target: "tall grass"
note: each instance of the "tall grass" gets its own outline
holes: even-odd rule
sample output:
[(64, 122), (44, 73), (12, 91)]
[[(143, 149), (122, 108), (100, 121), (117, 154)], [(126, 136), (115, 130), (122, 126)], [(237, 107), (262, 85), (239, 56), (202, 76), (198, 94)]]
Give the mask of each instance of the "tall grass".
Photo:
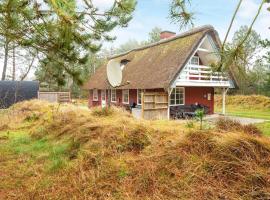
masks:
[[(0, 192), (4, 199), (123, 199), (131, 200), (142, 199), (256, 199), (269, 199), (270, 184), (269, 180), (270, 158), (270, 139), (254, 132), (255, 128), (243, 126), (236, 122), (226, 121), (221, 122), (217, 127), (200, 130), (198, 124), (190, 125), (176, 121), (153, 121), (135, 120), (127, 112), (114, 108), (105, 111), (98, 108), (90, 111), (70, 105), (61, 106), (35, 101), (31, 101), (15, 105), (4, 118), (14, 118), (0, 132), (0, 166)], [(31, 117), (35, 112), (35, 118)]]

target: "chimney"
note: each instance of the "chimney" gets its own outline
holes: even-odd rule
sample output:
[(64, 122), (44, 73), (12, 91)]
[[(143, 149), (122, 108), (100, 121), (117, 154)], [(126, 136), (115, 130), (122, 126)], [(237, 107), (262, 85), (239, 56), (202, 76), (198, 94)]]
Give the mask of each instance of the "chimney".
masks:
[(175, 32), (167, 31), (162, 31), (160, 34), (160, 38), (161, 40), (164, 39), (170, 38), (175, 36), (177, 34)]

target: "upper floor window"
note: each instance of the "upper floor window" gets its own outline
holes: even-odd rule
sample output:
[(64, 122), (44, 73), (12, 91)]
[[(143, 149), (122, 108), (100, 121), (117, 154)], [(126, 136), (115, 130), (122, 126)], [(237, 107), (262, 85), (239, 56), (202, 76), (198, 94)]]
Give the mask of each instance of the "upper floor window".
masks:
[(111, 102), (116, 102), (117, 98), (116, 100), (116, 89), (112, 89), (111, 92)]
[(93, 91), (93, 101), (98, 101), (98, 91), (99, 90), (95, 89)]
[(195, 65), (199, 65), (199, 57), (197, 56), (193, 56), (190, 61), (190, 64)]
[(129, 90), (122, 90), (122, 95), (123, 103), (128, 104), (129, 104)]
[(175, 88), (174, 87), (170, 96), (170, 105), (183, 105), (184, 103), (184, 88), (178, 87)]

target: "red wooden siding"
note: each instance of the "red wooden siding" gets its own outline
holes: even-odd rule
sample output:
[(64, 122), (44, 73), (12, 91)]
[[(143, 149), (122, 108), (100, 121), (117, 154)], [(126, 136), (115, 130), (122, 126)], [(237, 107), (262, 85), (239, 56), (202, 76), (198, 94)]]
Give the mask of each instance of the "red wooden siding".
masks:
[[(205, 106), (209, 107), (210, 114), (213, 114), (214, 110), (214, 88), (208, 87), (186, 87), (185, 90), (185, 104), (188, 105), (198, 103)], [(211, 100), (209, 100), (208, 101), (207, 96), (209, 92), (211, 95)]]
[[(93, 101), (93, 90), (90, 90), (89, 95), (89, 101), (88, 103), (89, 107), (98, 106), (102, 105), (101, 104), (101, 90), (98, 90), (98, 101)], [(137, 89), (130, 89), (129, 91), (129, 105), (133, 105), (131, 104), (135, 103), (137, 104)], [(123, 104), (122, 99), (122, 90), (116, 90), (116, 97), (117, 101), (115, 102), (111, 102), (112, 105), (120, 106), (124, 105), (128, 105), (128, 104)], [(162, 89), (150, 89), (145, 91), (152, 92), (164, 92), (164, 90)], [(110, 99), (110, 94), (109, 96), (110, 91), (108, 90), (106, 90), (106, 100), (107, 104), (109, 103)]]
[[(185, 87), (185, 105), (189, 105), (197, 103), (209, 107), (210, 113), (211, 115), (214, 111), (214, 88), (208, 87)], [(102, 105), (101, 104), (101, 90), (98, 90), (98, 101), (93, 101), (93, 93), (92, 89), (89, 93), (89, 107), (98, 106)], [(135, 102), (137, 105), (137, 90), (135, 89), (130, 89), (129, 92), (129, 105), (131, 105)], [(116, 103), (112, 102), (111, 103), (112, 105), (121, 106), (127, 106), (127, 104), (123, 104), (122, 101), (122, 90), (116, 90), (116, 97), (117, 101)], [(151, 92), (164, 92), (164, 89), (153, 89), (149, 90), (145, 90)], [(109, 90), (106, 90), (106, 97), (107, 103), (110, 101)], [(211, 100), (208, 100), (208, 93), (212, 94), (211, 95)]]
[(90, 107), (97, 106), (101, 105), (101, 90), (98, 90), (98, 101), (93, 101), (93, 90), (90, 90), (89, 93), (89, 97), (88, 106)]

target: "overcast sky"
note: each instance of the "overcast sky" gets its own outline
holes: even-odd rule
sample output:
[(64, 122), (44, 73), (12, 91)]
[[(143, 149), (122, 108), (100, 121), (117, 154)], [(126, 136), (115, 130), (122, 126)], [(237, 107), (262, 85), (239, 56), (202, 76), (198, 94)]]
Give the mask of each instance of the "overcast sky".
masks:
[[(137, 7), (133, 19), (130, 23), (128, 28), (116, 30), (112, 32), (117, 36), (117, 40), (112, 43), (114, 44), (108, 44), (115, 46), (125, 42), (130, 39), (143, 40), (147, 38), (149, 33), (153, 27), (157, 26), (165, 30), (173, 31), (178, 33), (180, 32), (179, 28), (176, 24), (172, 24), (169, 18), (169, 7), (171, 0), (138, 0)], [(227, 29), (234, 10), (237, 6), (238, 0), (192, 0), (192, 6), (191, 10), (195, 13), (195, 26), (199, 26), (207, 24), (213, 25), (218, 32), (222, 40), (224, 38), (226, 30)], [(238, 14), (237, 19), (233, 27), (232, 33), (242, 25), (249, 25), (257, 10), (261, 0), (243, 0), (243, 3)], [(259, 17), (254, 27), (257, 32), (264, 38), (270, 38), (270, 12), (267, 12), (265, 7)], [(100, 6), (104, 6), (109, 5), (111, 0), (96, 0)], [(231, 39), (233, 34), (229, 35)]]
[[(130, 39), (135, 39), (139, 41), (147, 39), (149, 31), (156, 26), (160, 28), (178, 33), (180, 32), (179, 28), (176, 24), (172, 24), (169, 18), (169, 7), (171, 0), (137, 0), (138, 2), (134, 16), (128, 27), (123, 29), (116, 29), (111, 33), (118, 38), (113, 42), (104, 44), (104, 47), (108, 48), (112, 47), (116, 47)], [(192, 6), (191, 10), (195, 13), (195, 26), (199, 26), (209, 24), (215, 27), (222, 39), (223, 39), (234, 10), (239, 0), (192, 0)], [(243, 0), (243, 3), (238, 14), (236, 22), (234, 23), (232, 32), (229, 38), (231, 40), (234, 31), (238, 29), (242, 25), (249, 25), (257, 10), (261, 0)], [(254, 27), (256, 31), (260, 34), (262, 38), (270, 38), (270, 12), (267, 12), (265, 6)], [(93, 0), (94, 4), (98, 5), (102, 10), (112, 5), (113, 0)], [(2, 73), (2, 68), (3, 62), (0, 58), (0, 73)]]

